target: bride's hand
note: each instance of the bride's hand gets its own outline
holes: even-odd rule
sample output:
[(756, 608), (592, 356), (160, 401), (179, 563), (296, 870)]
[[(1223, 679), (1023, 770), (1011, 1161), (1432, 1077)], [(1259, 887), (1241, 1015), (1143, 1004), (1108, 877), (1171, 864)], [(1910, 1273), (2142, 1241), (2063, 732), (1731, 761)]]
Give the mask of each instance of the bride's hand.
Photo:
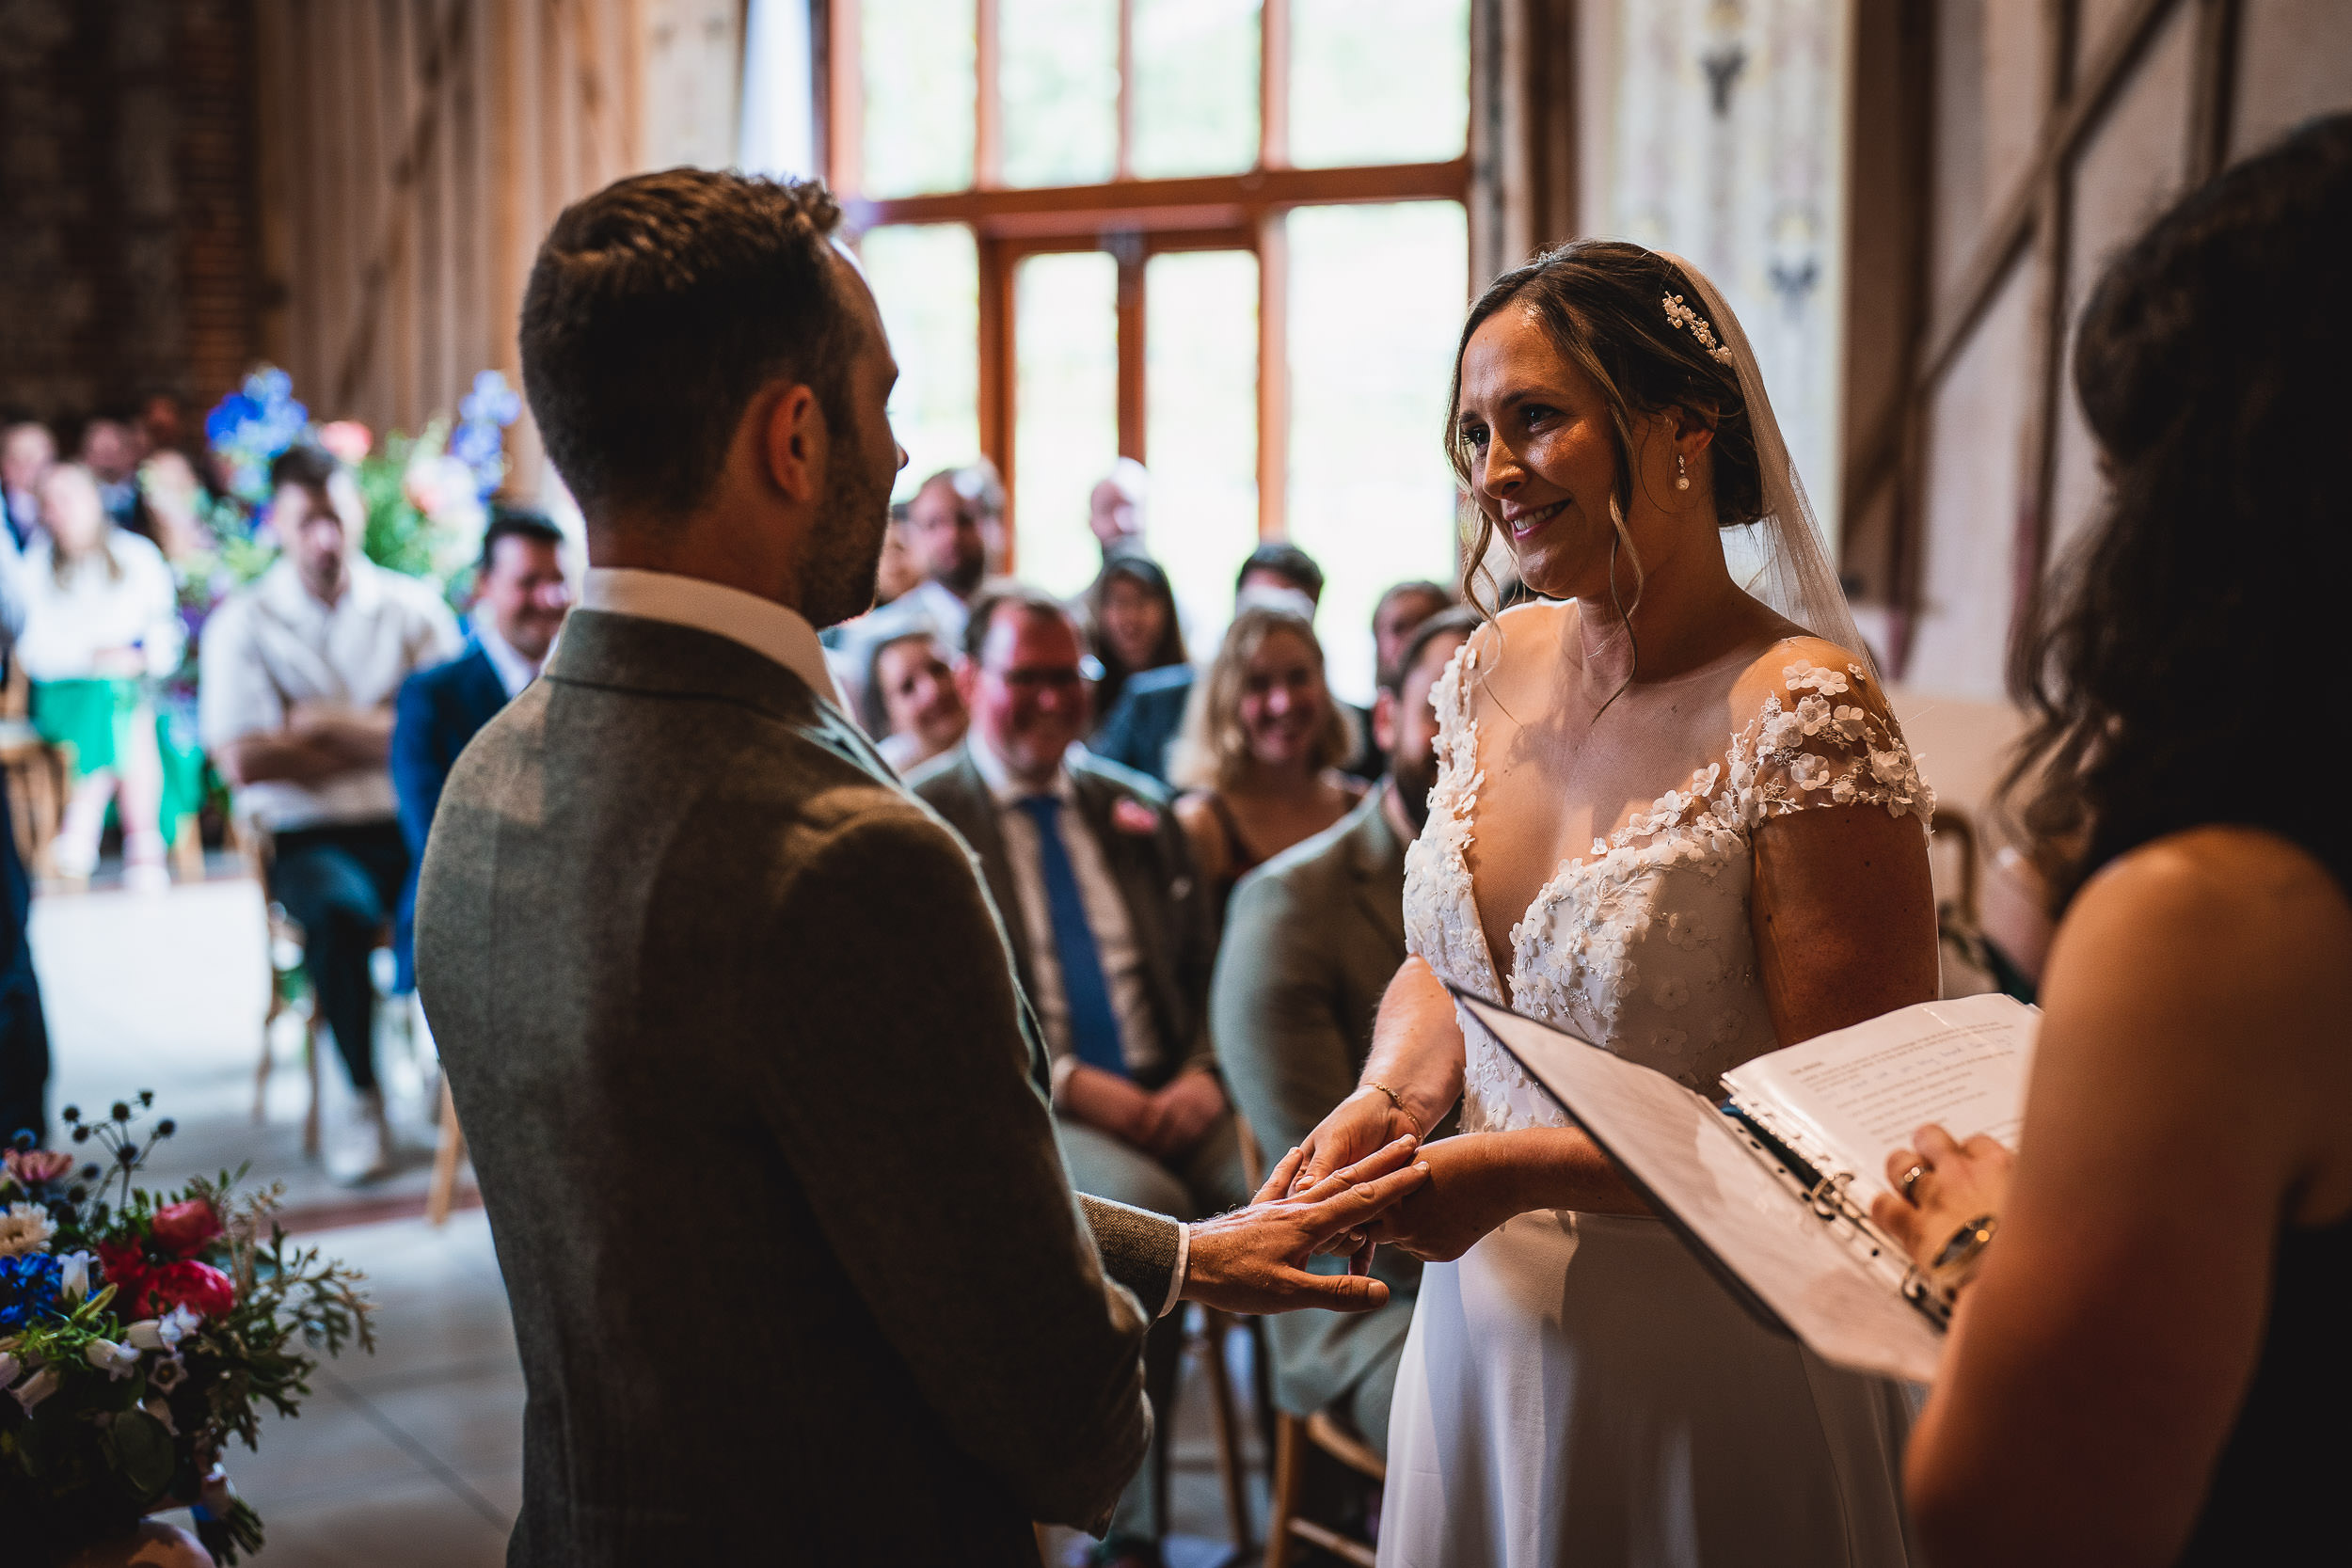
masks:
[(1425, 1261), (1449, 1261), (1459, 1258), (1487, 1233), (1529, 1206), (1521, 1198), (1523, 1184), (1511, 1159), (1509, 1141), (1492, 1134), (1467, 1134), (1438, 1140), (1421, 1147), (1420, 1161), (1431, 1173), (1425, 1185), (1374, 1222), (1368, 1233), (1372, 1242), (1388, 1243)]
[(1305, 1158), (1293, 1190), (1304, 1190), (1406, 1132), (1424, 1140), (1460, 1091), (1462, 1041), (1452, 997), (1425, 961), (1415, 956), (1406, 959), (1384, 994), (1360, 1086), (1324, 1118), (1300, 1146)]
[(1421, 1137), (1423, 1132), (1383, 1091), (1367, 1085), (1357, 1089), (1329, 1113), (1300, 1144), (1300, 1167), (1290, 1186), (1294, 1195), (1315, 1185), (1330, 1174), (1360, 1161), (1403, 1135)]

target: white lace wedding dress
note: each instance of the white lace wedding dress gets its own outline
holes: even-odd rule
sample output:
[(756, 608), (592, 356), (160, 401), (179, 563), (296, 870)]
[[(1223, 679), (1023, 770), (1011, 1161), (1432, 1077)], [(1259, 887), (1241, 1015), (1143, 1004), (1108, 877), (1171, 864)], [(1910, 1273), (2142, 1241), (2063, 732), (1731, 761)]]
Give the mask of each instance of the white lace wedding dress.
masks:
[[(1907, 1409), (1895, 1386), (1836, 1370), (1756, 1323), (1657, 1220), (1541, 1211), (1513, 1218), (1453, 1263), (1426, 1267), (1395, 1390), (1379, 1560), (1383, 1565), (1867, 1565), (1904, 1563), (1899, 1466)], [(1720, 756), (1551, 878), (1513, 930), (1508, 997), (1515, 1007), (1711, 1094), (1723, 1071), (1775, 1045), (1750, 933), (1751, 835), (1765, 819), (1811, 807), (1861, 802), (1927, 822), (1933, 803), (1877, 689), (1858, 664), (1825, 670), (1795, 657), (1755, 718)], [(1440, 769), (1426, 827), (1408, 853), (1405, 910), (1410, 946), (1448, 980), (1485, 996), (1503, 998), (1475, 906), (1466, 857), (1483, 778), (1464, 684), (1476, 666), (1473, 641), (1436, 689)], [(1566, 1117), (1508, 1058), (1468, 1027), (1463, 1132), (1567, 1125)]]

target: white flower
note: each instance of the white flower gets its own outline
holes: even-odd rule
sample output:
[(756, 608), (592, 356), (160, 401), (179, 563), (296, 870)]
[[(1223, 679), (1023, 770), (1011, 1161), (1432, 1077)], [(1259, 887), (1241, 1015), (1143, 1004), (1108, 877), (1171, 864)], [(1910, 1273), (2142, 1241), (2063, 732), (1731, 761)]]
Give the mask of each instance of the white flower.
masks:
[(1811, 753), (1801, 753), (1792, 759), (1788, 768), (1788, 779), (1799, 790), (1812, 790), (1825, 787), (1829, 784), (1832, 770), (1827, 761), (1821, 757)]
[(1803, 738), (1805, 733), (1803, 720), (1796, 714), (1783, 712), (1774, 715), (1766, 721), (1762, 734), (1763, 743), (1768, 750), (1777, 752), (1791, 749)]
[(1652, 1000), (1664, 1010), (1675, 1010), (1686, 1006), (1690, 999), (1690, 989), (1687, 983), (1679, 977), (1670, 976), (1660, 981), (1652, 991)]
[(1909, 757), (1901, 750), (1880, 752), (1874, 750), (1869, 753), (1873, 776), (1881, 783), (1892, 786), (1900, 786), (1908, 782), (1912, 770)]
[(1856, 706), (1840, 705), (1835, 711), (1836, 728), (1840, 735), (1850, 739), (1858, 740), (1865, 736), (1866, 711)]
[(60, 1256), (60, 1292), (68, 1300), (80, 1300), (89, 1294), (92, 1254), (87, 1251), (76, 1251)]
[(1790, 690), (1813, 689), (1827, 697), (1846, 692), (1850, 689), (1844, 675), (1803, 662), (1784, 668), (1784, 678)]
[(119, 1379), (127, 1376), (137, 1367), (140, 1352), (135, 1348), (102, 1338), (94, 1338), (85, 1348), (85, 1357), (92, 1367), (108, 1373), (111, 1378)]
[(200, 1325), (201, 1320), (183, 1307), (175, 1307), (164, 1318), (145, 1320), (129, 1325), (124, 1334), (125, 1342), (142, 1351), (175, 1350), (183, 1338)]
[(1849, 673), (1857, 684), (1867, 684), (1867, 673), (1860, 664), (1850, 663), (1847, 668)]
[(9, 1206), (5, 1215), (0, 1215), (0, 1258), (46, 1251), (54, 1232), (48, 1211), (41, 1205), (20, 1202)]
[(170, 1393), (186, 1376), (184, 1365), (177, 1356), (160, 1357), (149, 1370), (147, 1375), (150, 1387), (163, 1393)]
[(1797, 715), (1802, 721), (1804, 733), (1807, 736), (1815, 735), (1829, 724), (1832, 715), (1831, 705), (1822, 697), (1814, 695), (1804, 698), (1798, 705)]
[(1852, 802), (1857, 791), (1854, 783), (1848, 777), (1840, 776), (1832, 783), (1830, 790), (1833, 800), (1840, 805)]
[(59, 1386), (62, 1379), (54, 1369), (44, 1366), (30, 1378), (8, 1390), (27, 1415)]

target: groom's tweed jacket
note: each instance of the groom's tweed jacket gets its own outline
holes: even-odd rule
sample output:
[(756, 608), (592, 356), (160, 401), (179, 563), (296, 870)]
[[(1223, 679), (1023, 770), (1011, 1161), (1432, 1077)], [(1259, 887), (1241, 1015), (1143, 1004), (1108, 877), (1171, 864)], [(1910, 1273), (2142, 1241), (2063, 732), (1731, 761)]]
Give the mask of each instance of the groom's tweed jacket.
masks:
[(418, 904), (420, 989), (471, 1148), (510, 1298), (528, 1388), (523, 1505), (508, 1550), (516, 1566), (693, 1562), (1037, 1563), (1031, 1519), (1097, 1524), (1140, 1461), (1151, 1426), (1137, 1363), (1147, 1315), (1110, 1273), (1159, 1307), (1175, 1259), (1172, 1222), (1072, 1197), (999, 924), (965, 850), (797, 675), (729, 640), (650, 620), (584, 610), (572, 615), (548, 671), (458, 757), (431, 830)]

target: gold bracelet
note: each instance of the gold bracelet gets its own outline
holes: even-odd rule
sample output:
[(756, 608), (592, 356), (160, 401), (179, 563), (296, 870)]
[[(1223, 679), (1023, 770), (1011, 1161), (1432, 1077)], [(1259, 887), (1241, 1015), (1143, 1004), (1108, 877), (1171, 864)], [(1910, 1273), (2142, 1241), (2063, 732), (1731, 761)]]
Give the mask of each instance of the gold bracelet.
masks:
[(1423, 1131), (1418, 1118), (1405, 1104), (1398, 1091), (1386, 1084), (1368, 1080), (1359, 1085), (1359, 1088), (1369, 1088), (1381, 1093), (1388, 1098), (1396, 1113), (1404, 1117), (1412, 1123), (1414, 1135), (1418, 1141), (1423, 1136)]

